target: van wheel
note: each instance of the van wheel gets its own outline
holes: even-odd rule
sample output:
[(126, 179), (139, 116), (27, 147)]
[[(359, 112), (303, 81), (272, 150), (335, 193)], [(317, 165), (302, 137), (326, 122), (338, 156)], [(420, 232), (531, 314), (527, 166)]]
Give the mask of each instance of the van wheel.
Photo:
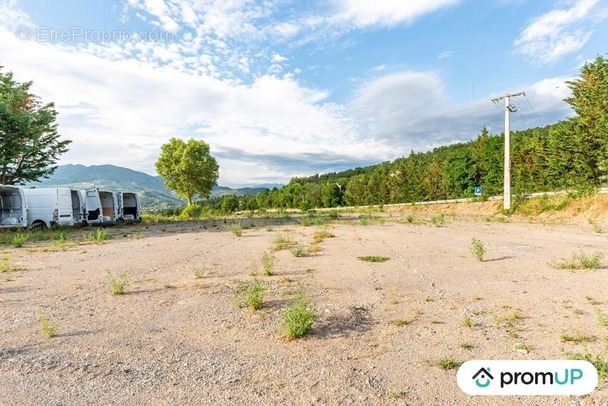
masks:
[(46, 224), (42, 221), (38, 220), (39, 221), (35, 221), (31, 224), (30, 229), (34, 229), (39, 230), (44, 229), (46, 228)]

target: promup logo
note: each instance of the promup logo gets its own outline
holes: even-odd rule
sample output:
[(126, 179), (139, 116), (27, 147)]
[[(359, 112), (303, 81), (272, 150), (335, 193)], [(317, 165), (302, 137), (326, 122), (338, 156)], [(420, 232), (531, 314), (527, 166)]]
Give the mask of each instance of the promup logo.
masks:
[(477, 386), (481, 388), (485, 388), (488, 387), (494, 378), (491, 374), (490, 372), (490, 368), (480, 368), (475, 375), (473, 375), (472, 379), (474, 379)]
[(466, 361), (460, 368), (457, 374), (458, 385), (466, 393), (472, 395), (584, 395), (594, 390), (598, 381), (597, 370), (590, 362), (577, 360), (543, 361), (490, 360)]

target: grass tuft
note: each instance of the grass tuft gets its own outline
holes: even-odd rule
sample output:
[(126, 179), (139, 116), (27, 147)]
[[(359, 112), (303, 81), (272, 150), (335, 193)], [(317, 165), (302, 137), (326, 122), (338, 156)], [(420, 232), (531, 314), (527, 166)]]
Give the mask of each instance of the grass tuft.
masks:
[(43, 314), (41, 314), (38, 318), (38, 320), (40, 327), (42, 331), (47, 337), (51, 338), (56, 336), (57, 334), (57, 327), (51, 323), (49, 319)]
[(128, 283), (127, 279), (125, 275), (121, 275), (120, 278), (115, 278), (109, 269), (106, 269), (107, 278), (110, 291), (111, 295), (121, 295), (125, 293), (125, 290)]
[(96, 243), (100, 243), (108, 239), (111, 237), (107, 230), (103, 228), (99, 228), (93, 233), (88, 236), (88, 240)]
[(461, 363), (452, 358), (447, 357), (449, 358), (444, 358), (439, 361), (438, 364), (442, 369), (446, 370), (450, 370), (458, 368), (461, 364)]
[(577, 253), (574, 253), (570, 259), (563, 259), (560, 261), (549, 264), (556, 269), (583, 270), (581, 269), (597, 269), (602, 267), (602, 262), (604, 258), (604, 253), (597, 251), (592, 254), (587, 254), (581, 251)]
[(242, 225), (239, 223), (234, 223), (229, 226), (230, 233), (231, 232), (237, 237), (241, 237), (242, 235)]
[(274, 267), (274, 257), (270, 254), (266, 252), (265, 251), (262, 255), (262, 263), (265, 275), (270, 276), (272, 276), (274, 272), (273, 265)]
[(295, 246), (297, 243), (290, 237), (286, 236), (282, 234), (277, 234), (274, 239), (273, 242), (274, 243), (273, 250), (276, 251), (285, 250)]
[(266, 288), (255, 276), (252, 282), (241, 284), (237, 292), (236, 302), (238, 308), (246, 307), (252, 311), (258, 310), (264, 307), (264, 297), (266, 290)]

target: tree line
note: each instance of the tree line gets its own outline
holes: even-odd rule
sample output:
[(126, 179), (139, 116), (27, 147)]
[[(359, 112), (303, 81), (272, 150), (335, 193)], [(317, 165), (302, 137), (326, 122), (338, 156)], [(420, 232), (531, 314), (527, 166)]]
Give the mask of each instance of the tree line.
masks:
[[(484, 127), (473, 141), (436, 148), (429, 152), (411, 153), (409, 156), (367, 167), (293, 179), (281, 189), (267, 190), (254, 196), (247, 196), (241, 199), (240, 208), (246, 210), (273, 208), (296, 208), (303, 209), (344, 206), (375, 205), (472, 197), (476, 187), (482, 187), (483, 197), (502, 194), (504, 151), (504, 134), (492, 134)], [(606, 184), (608, 171), (608, 60), (599, 56), (582, 68), (578, 78), (567, 83), (573, 94), (564, 101), (571, 106), (575, 114), (572, 118), (547, 126), (511, 133), (512, 190), (515, 194), (570, 189), (596, 188)]]

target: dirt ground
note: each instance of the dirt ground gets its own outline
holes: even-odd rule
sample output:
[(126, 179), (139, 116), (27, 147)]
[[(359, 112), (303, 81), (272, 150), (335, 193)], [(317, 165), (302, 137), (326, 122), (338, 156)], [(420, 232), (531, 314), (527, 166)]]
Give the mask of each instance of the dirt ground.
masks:
[[(26, 243), (23, 248), (5, 248), (1, 255), (5, 263), (21, 269), (0, 274), (0, 405), (100, 405), (307, 404), (510, 405), (559, 405), (608, 404), (608, 386), (605, 381), (590, 395), (583, 397), (470, 397), (457, 388), (456, 369), (442, 369), (440, 362), (450, 360), (461, 363), (471, 359), (566, 359), (568, 352), (603, 356), (608, 342), (608, 327), (601, 324), (598, 315), (608, 314), (608, 233), (585, 223), (561, 225), (447, 216), (434, 224), (422, 214), (401, 214), (389, 210), (382, 223), (372, 218), (365, 226), (354, 216), (322, 225), (265, 225), (263, 220), (253, 220), (256, 227), (244, 229), (239, 238), (220, 223), (216, 229), (207, 222), (127, 226), (110, 230), (114, 237), (99, 244)], [(309, 336), (289, 342), (281, 328), (281, 312), (303, 291), (318, 314)], [(241, 283), (253, 280), (255, 274), (268, 288), (261, 311), (236, 307), (235, 295)], [(555, 269), (551, 264), (582, 250), (587, 253), (601, 252), (607, 255), (602, 269), (577, 271)], [(271, 251), (278, 234), (306, 249), (316, 245), (318, 251), (297, 258), (289, 250)], [(106, 270), (129, 279), (125, 295), (109, 294)], [(471, 238), (478, 238), (487, 249), (483, 263), (471, 254)], [(44, 336), (38, 319), (43, 313), (57, 329), (57, 337)], [(274, 256), (273, 275), (265, 275), (261, 266), (264, 251)], [(322, 228), (336, 236), (313, 245), (313, 234)], [(388, 256), (386, 263), (361, 262), (359, 256)], [(563, 338), (567, 336), (582, 337), (580, 344)]]

